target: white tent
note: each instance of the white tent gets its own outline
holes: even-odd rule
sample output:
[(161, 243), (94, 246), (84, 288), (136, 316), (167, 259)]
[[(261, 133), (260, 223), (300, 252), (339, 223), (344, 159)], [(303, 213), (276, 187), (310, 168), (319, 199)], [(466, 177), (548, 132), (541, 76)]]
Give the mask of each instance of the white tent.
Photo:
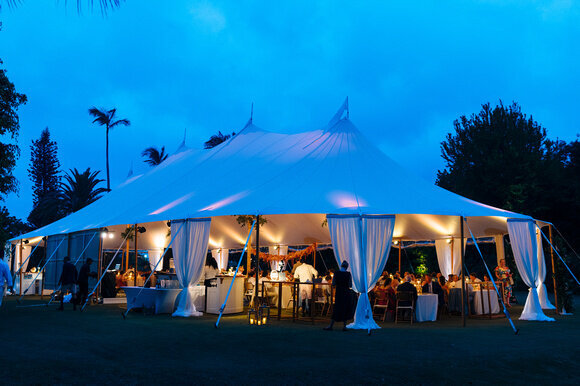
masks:
[(59, 235), (105, 227), (123, 229), (128, 224), (155, 223), (146, 226), (159, 232), (148, 232), (145, 237), (160, 239), (167, 231), (166, 220), (208, 217), (212, 219), (208, 248), (237, 248), (242, 247), (248, 232), (236, 222), (236, 215), (264, 215), (269, 222), (261, 230), (262, 244), (267, 245), (300, 245), (332, 242), (328, 227), (323, 225), (327, 214), (372, 215), (376, 214), (395, 215), (392, 239), (409, 240), (434, 240), (460, 236), (460, 216), (465, 216), (475, 237), (508, 234), (507, 219), (534, 220), (527, 216), (492, 207), (465, 198), (436, 186), (394, 162), (359, 132), (349, 118), (346, 103), (324, 129), (292, 134), (273, 133), (260, 129), (250, 120), (236, 136), (211, 150), (186, 149), (173, 155), (160, 165), (143, 174), (133, 176), (95, 203), (61, 220), (14, 239)]

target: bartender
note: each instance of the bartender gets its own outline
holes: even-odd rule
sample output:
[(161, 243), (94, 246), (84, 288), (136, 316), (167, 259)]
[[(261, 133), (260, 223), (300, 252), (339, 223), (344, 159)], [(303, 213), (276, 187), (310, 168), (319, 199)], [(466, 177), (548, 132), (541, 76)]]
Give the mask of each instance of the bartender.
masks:
[(204, 281), (203, 282), (205, 286), (211, 286), (211, 281), (216, 278), (219, 273), (217, 262), (211, 255), (207, 257), (202, 276), (200, 281)]

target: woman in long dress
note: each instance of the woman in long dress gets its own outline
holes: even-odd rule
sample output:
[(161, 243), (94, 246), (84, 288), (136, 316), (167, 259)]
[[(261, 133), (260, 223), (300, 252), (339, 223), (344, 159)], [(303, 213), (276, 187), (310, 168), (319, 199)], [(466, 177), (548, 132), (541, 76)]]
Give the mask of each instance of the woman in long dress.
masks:
[(347, 271), (349, 265), (347, 261), (343, 261), (341, 265), (341, 270), (335, 273), (333, 278), (332, 285), (336, 288), (332, 318), (329, 326), (323, 329), (328, 331), (332, 330), (333, 326), (335, 322), (343, 322), (343, 331), (347, 331), (346, 324), (352, 317), (352, 307), (351, 296), (352, 278), (350, 272)]
[(507, 307), (511, 307), (510, 303), (510, 299), (512, 296), (512, 292), (511, 279), (512, 275), (510, 269), (507, 267), (505, 259), (500, 259), (499, 266), (495, 268), (495, 274), (498, 280), (503, 283), (503, 290), (504, 300)]

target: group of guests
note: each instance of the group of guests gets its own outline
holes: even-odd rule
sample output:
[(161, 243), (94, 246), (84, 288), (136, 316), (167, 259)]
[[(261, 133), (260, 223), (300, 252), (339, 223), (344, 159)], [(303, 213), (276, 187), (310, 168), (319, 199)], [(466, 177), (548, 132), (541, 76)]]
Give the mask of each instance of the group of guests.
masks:
[(72, 295), (70, 303), (73, 303), (73, 310), (76, 310), (77, 304), (82, 305), (85, 303), (89, 294), (88, 283), (90, 277), (97, 277), (96, 273), (91, 271), (91, 265), (94, 261), (88, 257), (78, 272), (76, 266), (70, 262), (70, 257), (65, 256), (62, 271), (58, 283), (61, 287), (60, 307), (58, 308), (59, 312), (64, 310), (64, 302), (65, 294), (69, 293)]

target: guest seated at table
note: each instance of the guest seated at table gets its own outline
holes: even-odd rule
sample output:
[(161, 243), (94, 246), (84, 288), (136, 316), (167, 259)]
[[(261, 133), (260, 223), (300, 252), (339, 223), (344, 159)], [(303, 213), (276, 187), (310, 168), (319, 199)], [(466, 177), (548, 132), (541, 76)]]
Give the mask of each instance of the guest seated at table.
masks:
[(457, 288), (461, 289), (461, 281), (458, 275), (451, 275), (453, 276), (452, 280), (450, 280), (449, 284), (449, 288)]
[(397, 279), (393, 279), (387, 289), (386, 293), (388, 301), (388, 304), (387, 311), (391, 311), (394, 312), (396, 308), (396, 295), (397, 289), (399, 285), (399, 281)]
[(390, 277), (389, 279), (388, 277), (389, 281), (387, 284), (387, 281), (383, 281), (380, 285), (376, 285), (374, 289), (373, 288), (373, 292), (375, 296), (376, 304), (381, 305), (386, 305), (387, 303), (387, 294), (386, 294), (389, 287), (390, 281)]
[(399, 271), (396, 271), (394, 275), (394, 279), (398, 279), (396, 280), (400, 282), (401, 280), (401, 276)]
[(490, 280), (488, 276), (486, 275), (483, 276), (483, 281), (486, 282), (490, 282)]
[(475, 283), (479, 283), (483, 282), (481, 280), (477, 278), (477, 274), (475, 272), (471, 272), (470, 275), (470, 282)]
[(417, 291), (416, 287), (412, 284), (413, 278), (411, 275), (406, 275), (403, 283), (397, 286), (397, 292), (411, 292), (413, 293), (413, 297), (416, 303), (418, 295), (417, 296)]
[(445, 301), (444, 292), (440, 285), (437, 282), (433, 281), (431, 275), (425, 275), (425, 279), (424, 283), (425, 283), (422, 287), (422, 292), (425, 293), (436, 294), (438, 297), (438, 302), (441, 306)]
[(446, 291), (448, 290), (447, 285), (447, 283), (443, 275), (439, 275), (441, 276), (438, 276), (438, 282), (441, 288)]

